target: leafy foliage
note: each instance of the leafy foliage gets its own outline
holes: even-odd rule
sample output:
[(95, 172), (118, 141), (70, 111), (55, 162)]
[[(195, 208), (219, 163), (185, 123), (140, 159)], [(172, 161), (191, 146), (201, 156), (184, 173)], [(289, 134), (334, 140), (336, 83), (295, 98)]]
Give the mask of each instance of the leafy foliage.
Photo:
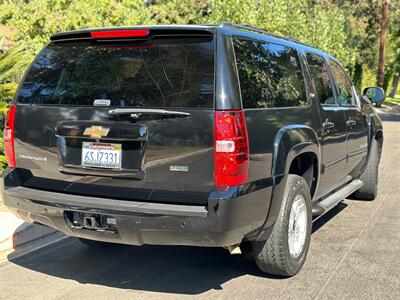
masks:
[(226, 20), (235, 23), (254, 24), (268, 31), (280, 34), (292, 36), (305, 42), (331, 53), (346, 64), (350, 63), (348, 56), (349, 49), (346, 49), (346, 35), (344, 31), (345, 21), (339, 9), (335, 8), (327, 10), (321, 6), (308, 4), (308, 2), (300, 0), (294, 0), (290, 1), (282, 0), (261, 0), (257, 1), (251, 0), (214, 0), (213, 3), (210, 16), (207, 18), (212, 22), (217, 23)]
[(388, 66), (388, 71), (395, 76), (400, 76), (400, 2), (398, 9), (392, 12), (394, 20), (391, 23), (391, 27), (389, 30), (389, 37)]

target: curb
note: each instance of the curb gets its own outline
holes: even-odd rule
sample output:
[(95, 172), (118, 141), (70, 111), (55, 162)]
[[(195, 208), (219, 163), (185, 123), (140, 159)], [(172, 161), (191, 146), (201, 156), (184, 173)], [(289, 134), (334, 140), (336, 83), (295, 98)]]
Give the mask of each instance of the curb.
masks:
[(56, 230), (42, 225), (25, 223), (9, 212), (0, 212), (0, 262), (16, 258), (65, 238), (67, 236)]

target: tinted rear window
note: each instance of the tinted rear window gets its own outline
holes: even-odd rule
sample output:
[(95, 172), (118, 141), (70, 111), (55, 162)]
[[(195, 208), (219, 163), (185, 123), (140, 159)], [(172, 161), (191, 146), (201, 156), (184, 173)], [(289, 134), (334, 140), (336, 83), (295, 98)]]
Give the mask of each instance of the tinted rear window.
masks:
[(212, 37), (193, 38), (158, 39), (139, 44), (99, 45), (82, 42), (63, 44), (51, 44), (37, 57), (21, 87), (17, 100), (19, 103), (42, 104), (79, 105), (92, 105), (95, 99), (111, 99), (111, 106), (130, 107), (172, 107), (209, 108), (213, 107), (214, 78), (214, 46)]

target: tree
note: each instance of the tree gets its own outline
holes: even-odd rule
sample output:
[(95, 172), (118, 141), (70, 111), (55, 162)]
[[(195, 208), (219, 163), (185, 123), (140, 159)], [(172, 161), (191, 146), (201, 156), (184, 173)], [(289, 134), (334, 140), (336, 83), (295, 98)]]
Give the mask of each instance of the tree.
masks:
[[(388, 48), (389, 52), (388, 55), (387, 62), (388, 75), (392, 75), (392, 85), (389, 96), (391, 97), (395, 97), (400, 83), (400, 1), (391, 1), (391, 17), (389, 31)], [(390, 78), (387, 80), (390, 81)]]
[(384, 86), (384, 72), (385, 50), (386, 40), (388, 24), (389, 4), (389, 0), (383, 0), (382, 5), (382, 11), (381, 26), (380, 24), (381, 30), (380, 36), (379, 53), (378, 67), (377, 76), (377, 86), (382, 87)]
[(389, 96), (390, 97), (394, 98), (396, 95), (400, 82), (400, 46), (399, 48), (400, 42), (400, 19), (397, 24), (398, 25), (397, 29), (392, 35), (390, 41), (391, 39), (391, 47), (392, 49), (391, 54), (389, 58), (389, 70), (393, 75), (392, 87)]
[(350, 49), (346, 44), (345, 19), (340, 10), (334, 6), (328, 10), (320, 5), (301, 0), (294, 0), (290, 1), (284, 0), (213, 0), (211, 3), (211, 13), (206, 17), (206, 21), (210, 23), (219, 23), (223, 21), (228, 21), (234, 23), (250, 24), (275, 33), (292, 36), (303, 41), (330, 53), (335, 56), (346, 65), (350, 64), (353, 58), (350, 54)]
[(178, 0), (153, 0), (147, 1), (147, 5), (150, 15), (150, 24), (195, 24), (201, 23), (204, 18), (209, 14), (210, 10), (210, 0), (188, 0), (184, 1)]

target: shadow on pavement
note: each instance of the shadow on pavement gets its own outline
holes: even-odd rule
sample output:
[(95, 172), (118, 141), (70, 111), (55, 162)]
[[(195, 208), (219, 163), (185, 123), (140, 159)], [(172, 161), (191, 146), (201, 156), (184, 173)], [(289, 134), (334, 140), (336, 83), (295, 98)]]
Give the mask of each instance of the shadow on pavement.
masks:
[(400, 114), (396, 113), (380, 113), (379, 116), (380, 117), (382, 121), (397, 122), (399, 122), (400, 120)]
[[(28, 269), (48, 275), (76, 281), (84, 284), (88, 283), (110, 287), (125, 289), (193, 295), (202, 293), (212, 289), (217, 290), (222, 289), (222, 285), (230, 280), (241, 276), (250, 275), (275, 279), (282, 279), (282, 278), (266, 275), (259, 271), (251, 258), (245, 255), (230, 255), (227, 250), (220, 248), (208, 248), (176, 246), (139, 246), (113, 245), (109, 247), (92, 248), (86, 246), (74, 238), (69, 238), (22, 257), (9, 260), (13, 263)], [(340, 204), (314, 223), (312, 232), (316, 231), (347, 206), (344, 204)]]
[(218, 290), (222, 289), (221, 285), (230, 280), (248, 274), (256, 276), (266, 276), (258, 270), (254, 262), (243, 255), (230, 255), (227, 250), (220, 248), (210, 248), (163, 246), (143, 246), (137, 247), (133, 246), (117, 245), (109, 247), (95, 248), (87, 247), (74, 238), (69, 238), (32, 254), (11, 260), (12, 263), (43, 274), (76, 281), (83, 284), (93, 284), (116, 288), (169, 293), (173, 293), (193, 295), (202, 293), (212, 289)]
[(395, 111), (391, 112), (379, 112), (378, 110), (378, 114), (382, 121), (393, 122), (400, 122), (400, 113), (397, 112), (400, 112), (400, 107), (398, 106), (394, 106), (396, 107)]
[[(222, 289), (222, 285), (232, 279), (246, 275), (250, 275), (275, 279), (284, 279), (276, 276), (269, 276), (259, 271), (251, 257), (244, 255), (230, 255), (227, 250), (220, 248), (210, 248), (175, 246), (142, 246), (112, 245), (105, 247), (88, 247), (74, 238), (67, 239), (24, 256), (13, 259), (10, 255), (9, 260), (13, 263), (28, 269), (48, 275), (76, 281), (85, 284), (93, 284), (116, 288), (192, 295), (202, 293), (212, 289), (217, 290)], [(348, 206), (344, 203), (340, 203), (313, 224), (313, 234)]]
[(324, 215), (318, 219), (313, 223), (312, 232), (313, 233), (317, 232), (317, 231), (327, 223), (333, 218), (337, 215), (348, 206), (348, 205), (342, 202), (338, 204)]

